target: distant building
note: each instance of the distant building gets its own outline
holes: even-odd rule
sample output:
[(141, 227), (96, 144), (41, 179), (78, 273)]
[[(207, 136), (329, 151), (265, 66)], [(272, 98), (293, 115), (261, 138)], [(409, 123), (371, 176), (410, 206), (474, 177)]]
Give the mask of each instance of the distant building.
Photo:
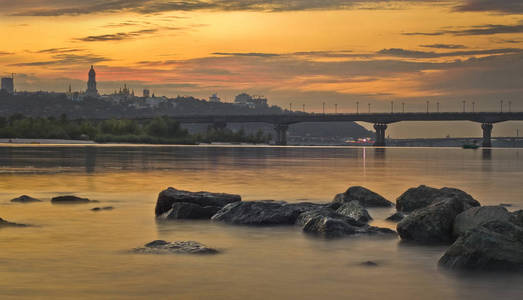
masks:
[(209, 102), (216, 103), (220, 103), (221, 101), (221, 100), (217, 95), (216, 93), (214, 94), (210, 97), (209, 98)]
[(249, 108), (266, 107), (268, 106), (267, 101), (268, 103), (267, 98), (260, 96), (252, 96), (248, 94), (244, 93), (237, 95), (234, 102), (237, 106), (238, 105), (248, 106)]
[(8, 77), (6, 78), (2, 78), (1, 81), (1, 89), (9, 94), (14, 94), (14, 78), (12, 77)]
[(96, 73), (93, 66), (91, 66), (91, 68), (88, 74), (88, 80), (86, 94), (88, 96), (94, 97), (98, 97), (99, 96), (97, 88), (96, 77)]
[(150, 96), (150, 90), (148, 89), (144, 89), (143, 92), (143, 97), (145, 98), (149, 98)]

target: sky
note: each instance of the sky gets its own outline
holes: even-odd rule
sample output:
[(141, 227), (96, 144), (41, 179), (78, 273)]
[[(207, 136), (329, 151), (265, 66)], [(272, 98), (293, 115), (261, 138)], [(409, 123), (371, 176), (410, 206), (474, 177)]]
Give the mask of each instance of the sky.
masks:
[[(428, 100), (429, 110), (435, 111), (439, 103), (440, 111), (462, 111), (465, 102), (465, 110), (499, 111), (503, 100), (504, 110), (523, 111), (523, 0), (416, 0), (390, 1), (368, 0), (136, 0), (0, 0), (0, 27), (3, 33), (0, 48), (0, 76), (15, 73), (16, 90), (37, 90), (66, 91), (70, 83), (74, 90), (85, 90), (90, 64), (96, 67), (99, 92), (110, 93), (126, 84), (140, 94), (143, 88), (149, 88), (158, 95), (172, 96), (185, 95), (207, 98), (214, 92), (229, 103), (240, 92), (266, 96), (271, 104), (302, 110), (321, 112), (324, 101), (327, 112), (333, 112), (336, 104), (339, 112), (355, 112), (358, 101), (360, 111), (383, 111), (425, 111)], [(478, 124), (439, 124), (408, 126), (402, 123), (387, 132), (393, 137), (436, 136), (477, 136), (480, 132)], [(523, 125), (515, 122), (495, 127), (494, 135), (515, 135), (515, 130)]]

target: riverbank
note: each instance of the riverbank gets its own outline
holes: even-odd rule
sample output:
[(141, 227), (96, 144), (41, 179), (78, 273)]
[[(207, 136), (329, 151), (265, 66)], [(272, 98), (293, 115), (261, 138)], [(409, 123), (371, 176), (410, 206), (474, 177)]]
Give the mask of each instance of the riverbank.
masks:
[(10, 139), (0, 138), (0, 144), (61, 144), (65, 145), (72, 144), (97, 144), (96, 142), (87, 140), (88, 141), (80, 140), (75, 140), (53, 139), (20, 139), (16, 138)]

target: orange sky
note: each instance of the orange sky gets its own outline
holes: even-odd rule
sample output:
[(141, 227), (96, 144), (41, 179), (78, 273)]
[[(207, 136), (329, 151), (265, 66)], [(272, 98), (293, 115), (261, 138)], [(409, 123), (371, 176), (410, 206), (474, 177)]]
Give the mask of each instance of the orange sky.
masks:
[(138, 91), (147, 86), (161, 95), (174, 96), (181, 94), (205, 98), (215, 92), (230, 101), (242, 91), (268, 96), (270, 103), (287, 107), (290, 101), (298, 107), (305, 103), (309, 110), (320, 110), (324, 101), (330, 106), (338, 104), (341, 110), (350, 111), (355, 109), (355, 101), (371, 103), (376, 111), (390, 110), (390, 101), (405, 102), (409, 110), (424, 110), (426, 100), (440, 102), (442, 110), (456, 111), (464, 100), (475, 101), (485, 110), (496, 110), (501, 98), (510, 100), (514, 109), (523, 110), (523, 3), (519, 0), (388, 1), (346, 0), (319, 1), (315, 0), (272, 1), (250, 0), (192, 0), (184, 1), (140, 0), (85, 1), (75, 0), (0, 0), (0, 25), (3, 30), (3, 41), (0, 45), (0, 75), (15, 73), (17, 90), (47, 90), (64, 91), (70, 83), (75, 90), (84, 90), (89, 65), (94, 64), (97, 71), (100, 91), (107, 94), (125, 83)]

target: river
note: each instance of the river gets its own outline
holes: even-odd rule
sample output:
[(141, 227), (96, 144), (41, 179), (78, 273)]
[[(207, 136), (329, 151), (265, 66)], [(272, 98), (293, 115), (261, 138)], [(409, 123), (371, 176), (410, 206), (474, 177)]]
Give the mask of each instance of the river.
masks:
[[(408, 188), (424, 184), (436, 187), (456, 187), (468, 192), (484, 205), (511, 204), (510, 210), (523, 209), (523, 149), (466, 150), (455, 148), (395, 148), (216, 146), (36, 145), (26, 146), (0, 145), (0, 217), (10, 221), (34, 225), (26, 228), (0, 228), (0, 299), (319, 299), (520, 299), (523, 294), (523, 276), (515, 274), (461, 274), (438, 269), (437, 261), (446, 248), (405, 245), (397, 239), (370, 237), (352, 237), (330, 240), (305, 235), (298, 227), (236, 227), (204, 221), (155, 222), (154, 209), (157, 194), (168, 186), (193, 191), (200, 190), (241, 194), (243, 200), (273, 200), (326, 202), (353, 185), (362, 185), (393, 201)], [(213, 256), (165, 255), (137, 255), (128, 251), (156, 239), (172, 241), (194, 240), (219, 249), (223, 253)], [(78, 205), (51, 205), (50, 197), (71, 194), (101, 201), (97, 203)], [(374, 225), (395, 228), (395, 224), (383, 221), (394, 209), (370, 209)], [(9, 200), (24, 194), (43, 199), (42, 203), (16, 204)], [(89, 210), (96, 206), (114, 206), (115, 210), (95, 212)], [(375, 267), (361, 265), (370, 260), (378, 263)]]

